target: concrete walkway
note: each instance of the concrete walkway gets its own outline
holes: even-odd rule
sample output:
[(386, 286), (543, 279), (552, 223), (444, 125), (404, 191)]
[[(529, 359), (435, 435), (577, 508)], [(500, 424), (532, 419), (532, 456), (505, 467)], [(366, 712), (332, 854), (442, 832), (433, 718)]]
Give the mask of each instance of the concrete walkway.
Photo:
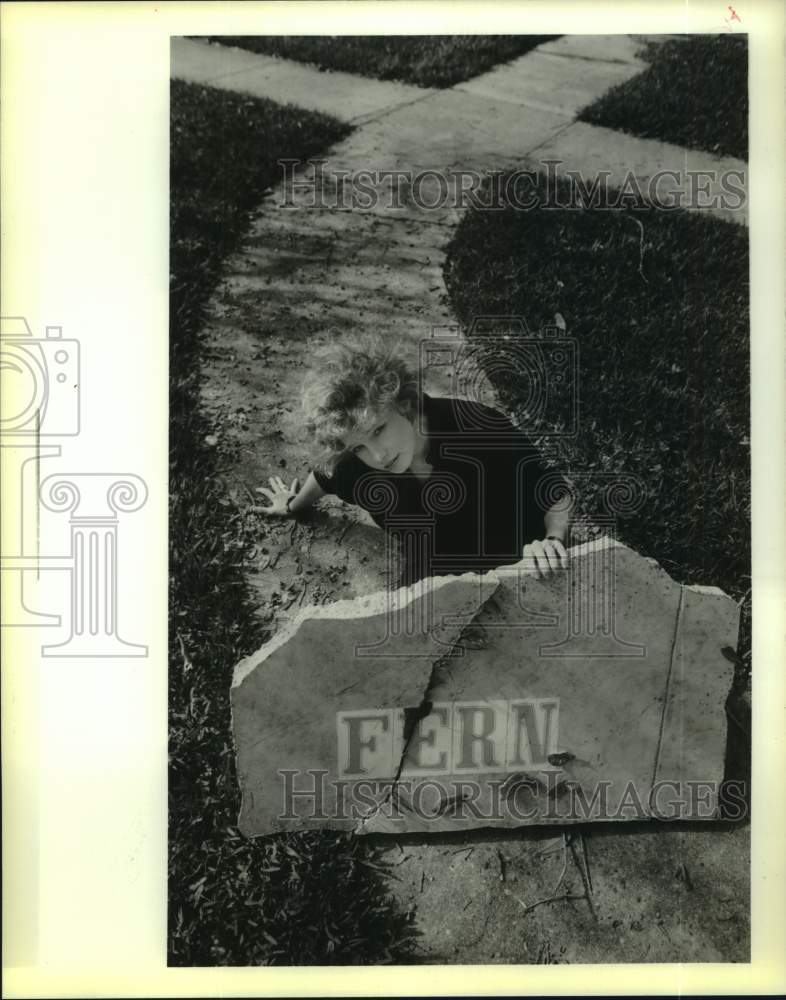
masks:
[[(747, 187), (747, 163), (731, 157), (720, 157), (575, 121), (579, 112), (612, 87), (643, 71), (647, 65), (636, 55), (643, 39), (625, 35), (562, 36), (490, 71), (447, 90), (427, 89), (339, 72), (325, 72), (304, 64), (229, 47), (181, 38), (172, 39), (171, 72), (174, 77), (325, 113), (358, 127), (376, 121), (377, 129), (363, 129), (365, 140), (376, 136), (388, 169), (403, 169), (388, 162), (392, 153), (402, 153), (407, 168), (415, 170), (419, 155), (428, 161), (424, 169), (474, 165), (479, 169), (511, 167), (537, 168), (545, 160), (559, 161), (558, 174), (574, 170), (589, 178), (605, 171), (610, 186), (620, 188), (631, 174), (644, 192), (655, 172), (677, 170), (684, 180), (664, 177), (656, 188), (661, 198), (681, 198), (689, 208), (697, 199), (689, 197), (689, 172), (703, 173), (701, 202), (707, 204), (725, 196), (719, 177), (736, 170), (743, 179), (737, 186)], [(733, 198), (729, 206), (696, 209), (747, 226), (747, 208), (736, 208)], [(647, 41), (662, 42), (677, 36), (647, 36)], [(368, 168), (368, 158), (354, 169)]]
[(187, 81), (238, 92), (330, 115), (342, 121), (355, 124), (372, 116), (425, 97), (435, 91), (393, 82), (384, 82), (340, 72), (327, 73), (298, 62), (254, 53), (247, 50), (182, 38), (173, 38), (171, 42), (171, 76)]
[[(452, 323), (443, 277), (444, 251), (461, 216), (460, 172), (532, 168), (545, 159), (562, 159), (562, 170), (609, 170), (619, 184), (629, 166), (646, 181), (658, 166), (718, 168), (718, 159), (576, 122), (578, 110), (645, 67), (635, 54), (642, 43), (628, 36), (568, 36), (545, 44), (519, 58), (447, 90), (430, 90), (318, 70), (298, 63), (188, 39), (172, 40), (172, 75), (191, 81), (287, 102), (362, 124), (326, 155), (324, 196), (318, 204), (306, 170), (297, 176), (303, 186), (290, 194), (279, 186), (262, 204), (241, 252), (229, 262), (226, 282), (214, 302), (214, 319), (206, 332), (210, 350), (203, 401), (244, 459), (226, 474), (244, 495), (282, 467), (303, 477), (308, 470), (308, 454), (299, 438), (296, 411), (308, 336), (325, 337), (372, 329), (401, 338), (416, 358), (419, 343), (435, 327)], [(335, 533), (297, 526), (293, 538), (306, 533), (307, 561), (297, 548), (287, 547), (277, 562), (281, 575), (300, 579), (310, 565), (314, 575), (324, 579), (326, 567), (343, 567), (340, 590), (312, 588), (307, 600), (349, 596), (381, 586), (386, 578), (378, 533), (362, 512), (341, 509), (349, 522), (358, 526), (338, 547), (330, 542)], [(373, 185), (377, 201), (369, 208), (342, 208), (334, 177), (398, 170), (414, 175), (436, 169), (446, 180), (431, 177), (421, 190), (421, 206), (410, 200), (391, 208), (390, 182)], [(277, 597), (279, 581), (264, 571), (253, 579), (263, 603)], [(427, 388), (439, 394), (451, 392), (450, 371), (428, 376)]]
[[(279, 186), (261, 204), (241, 250), (230, 260), (205, 333), (208, 352), (202, 400), (223, 439), (224, 475), (238, 498), (247, 497), (274, 472), (288, 481), (309, 471), (309, 455), (298, 428), (299, 384), (309, 355), (309, 342), (371, 329), (400, 339), (414, 357), (432, 328), (453, 322), (442, 275), (446, 246), (463, 211), (456, 196), (458, 172), (530, 167), (547, 157), (564, 161), (561, 170), (611, 170), (611, 183), (631, 167), (647, 179), (658, 166), (717, 170), (725, 161), (575, 122), (578, 109), (645, 68), (635, 55), (640, 43), (626, 36), (570, 37), (547, 43), (516, 60), (450, 89), (436, 91), (374, 81), (193, 41), (172, 40), (172, 76), (325, 112), (359, 127), (325, 154), (327, 178), (359, 171), (438, 171), (447, 177), (438, 208), (428, 209), (411, 200), (392, 210), (387, 183), (373, 185), (378, 200), (371, 208), (341, 207), (337, 185), (328, 179), (322, 204), (316, 204), (306, 170), (298, 178), (305, 183), (292, 193)], [(569, 905), (541, 907), (526, 916), (526, 935), (518, 933), (515, 900), (489, 889), (481, 923), (471, 903), (456, 911), (452, 879), (486, 897), (498, 852), (484, 835), (473, 841), (478, 850), (455, 854), (461, 843), (407, 845), (416, 859), (414, 882), (390, 883), (401, 904), (417, 911), (426, 961), (538, 961), (539, 942), (569, 941), (571, 961), (746, 960), (745, 871), (733, 878), (737, 903), (725, 901), (718, 912), (734, 909), (734, 923), (718, 926), (711, 915), (722, 880), (703, 886), (686, 945), (680, 902), (668, 880), (642, 888), (642, 872), (657, 872), (695, 836), (697, 859), (711, 849), (709, 831), (654, 832), (650, 827), (640, 833), (609, 833), (604, 848), (610, 880), (598, 890), (608, 900), (627, 880), (641, 895), (646, 934), (616, 928), (635, 911), (625, 907), (599, 930), (595, 914)], [(387, 578), (384, 537), (365, 514), (328, 498), (309, 523), (260, 521), (260, 561), (249, 580), (266, 614), (279, 619), (289, 606), (358, 596), (383, 587)], [(730, 855), (745, 859), (747, 830), (729, 833), (716, 867), (731, 869)], [(452, 392), (449, 371), (427, 373), (427, 389), (439, 394)], [(531, 899), (550, 872), (544, 868), (532, 884)], [(524, 859), (533, 842), (509, 847)], [(434, 177), (421, 202), (434, 203)]]

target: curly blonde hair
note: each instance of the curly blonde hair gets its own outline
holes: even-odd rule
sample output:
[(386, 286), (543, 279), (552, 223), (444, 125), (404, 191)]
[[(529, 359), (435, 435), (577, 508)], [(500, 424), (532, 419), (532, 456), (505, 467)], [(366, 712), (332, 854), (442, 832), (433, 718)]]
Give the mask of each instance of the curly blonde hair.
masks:
[(402, 347), (377, 334), (358, 336), (345, 336), (312, 349), (310, 368), (303, 381), (302, 394), (302, 409), (306, 430), (318, 447), (313, 461), (316, 469), (330, 473), (345, 449), (345, 435), (368, 423), (374, 414), (392, 404), (411, 421), (415, 419), (420, 399), (417, 373), (404, 360)]

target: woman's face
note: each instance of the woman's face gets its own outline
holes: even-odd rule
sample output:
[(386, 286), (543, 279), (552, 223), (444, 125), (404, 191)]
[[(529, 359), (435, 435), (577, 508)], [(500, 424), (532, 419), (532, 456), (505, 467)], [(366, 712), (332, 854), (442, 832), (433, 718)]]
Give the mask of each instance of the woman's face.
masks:
[(392, 405), (375, 414), (366, 425), (346, 434), (345, 440), (346, 448), (372, 469), (397, 473), (405, 472), (411, 464), (414, 454), (416, 441), (414, 428), (411, 422)]

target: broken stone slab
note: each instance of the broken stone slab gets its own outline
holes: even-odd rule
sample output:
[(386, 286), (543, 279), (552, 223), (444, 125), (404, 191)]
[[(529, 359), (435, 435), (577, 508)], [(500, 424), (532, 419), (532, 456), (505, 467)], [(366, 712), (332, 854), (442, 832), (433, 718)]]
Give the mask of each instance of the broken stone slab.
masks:
[[(468, 575), (425, 580), (409, 588), (381, 592), (328, 605), (306, 607), (266, 644), (235, 667), (231, 694), (232, 720), (242, 801), (239, 828), (251, 837), (297, 826), (355, 827), (358, 818), (340, 815), (340, 797), (331, 781), (337, 777), (337, 718), (359, 718), (383, 704), (389, 711), (420, 705), (436, 661), (454, 648), (459, 635), (496, 586), (496, 581)], [(325, 772), (321, 802), (296, 796), (288, 803), (283, 800), (288, 787), (308, 786), (313, 771)], [(371, 735), (357, 733), (359, 743), (387, 745), (385, 760), (392, 759), (394, 732), (391, 728)], [(383, 765), (373, 777), (394, 780), (397, 767)], [(286, 804), (291, 805), (292, 816), (286, 818)]]
[[(304, 612), (288, 631), (237, 667), (231, 700), (243, 800), (240, 828), (252, 835), (312, 825), (357, 827), (360, 832), (446, 832), (476, 828), (618, 820), (716, 818), (726, 735), (724, 705), (734, 668), (721, 649), (736, 646), (739, 606), (717, 589), (680, 586), (653, 562), (608, 538), (571, 549), (570, 569), (542, 580), (526, 574), (521, 564), (485, 574), (435, 578), (396, 593), (392, 619), (387, 594)], [(386, 645), (375, 647), (369, 637), (384, 635)]]
[(608, 538), (571, 549), (571, 571), (542, 580), (528, 576), (517, 566), (495, 570), (500, 585), (462, 638), (474, 647), (463, 659), (446, 658), (437, 665), (426, 699), (434, 708), (414, 729), (393, 796), (364, 820), (363, 832), (447, 832), (489, 826), (505, 828), (531, 824), (658, 819), (712, 819), (718, 816), (718, 793), (723, 778), (726, 729), (724, 706), (734, 668), (720, 650), (736, 646), (739, 607), (716, 588), (684, 587), (672, 580), (658, 565)]
[[(723, 702), (719, 699), (726, 676), (730, 685), (733, 672), (731, 661), (717, 652), (725, 646), (736, 650), (739, 616), (739, 606), (717, 588), (691, 586), (683, 588), (680, 614), (656, 768), (656, 781), (676, 780), (684, 783), (699, 775), (712, 775), (725, 752), (725, 716)], [(728, 665), (722, 669), (722, 661)]]

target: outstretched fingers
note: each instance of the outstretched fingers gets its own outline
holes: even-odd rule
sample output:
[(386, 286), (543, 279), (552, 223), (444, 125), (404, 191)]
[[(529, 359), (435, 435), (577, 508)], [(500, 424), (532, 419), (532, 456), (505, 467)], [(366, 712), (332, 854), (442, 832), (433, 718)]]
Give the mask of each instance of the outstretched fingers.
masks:
[(285, 516), (289, 513), (289, 502), (298, 491), (298, 480), (296, 476), (289, 487), (280, 476), (274, 475), (269, 477), (270, 488), (256, 487), (254, 491), (262, 494), (269, 500), (270, 506), (253, 508), (256, 512), (270, 515)]

